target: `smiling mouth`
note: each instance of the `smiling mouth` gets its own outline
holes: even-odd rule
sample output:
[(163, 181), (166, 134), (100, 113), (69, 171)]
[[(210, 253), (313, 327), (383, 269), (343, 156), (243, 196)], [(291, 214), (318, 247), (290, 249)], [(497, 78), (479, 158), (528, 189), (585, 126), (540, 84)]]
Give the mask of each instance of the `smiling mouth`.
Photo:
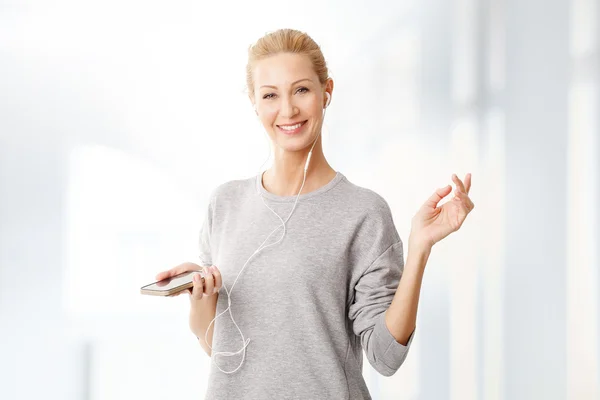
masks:
[(287, 134), (291, 134), (298, 133), (306, 123), (307, 121), (306, 119), (305, 121), (291, 125), (276, 125), (279, 129), (281, 131)]

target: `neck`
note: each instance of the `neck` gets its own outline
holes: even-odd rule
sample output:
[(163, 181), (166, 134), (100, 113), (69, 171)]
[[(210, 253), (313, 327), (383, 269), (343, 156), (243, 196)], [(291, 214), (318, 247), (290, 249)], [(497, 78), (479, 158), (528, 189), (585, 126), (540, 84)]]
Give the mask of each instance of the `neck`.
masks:
[[(270, 192), (280, 196), (292, 196), (297, 195), (302, 185), (304, 174), (304, 169), (310, 148), (310, 146), (300, 151), (290, 152), (276, 147), (274, 157), (274, 163), (264, 174), (262, 178), (265, 189)], [(334, 177), (336, 173), (328, 163), (323, 154), (321, 140), (320, 134), (314, 146), (306, 176), (306, 181), (302, 190), (302, 195), (315, 190), (329, 182)]]

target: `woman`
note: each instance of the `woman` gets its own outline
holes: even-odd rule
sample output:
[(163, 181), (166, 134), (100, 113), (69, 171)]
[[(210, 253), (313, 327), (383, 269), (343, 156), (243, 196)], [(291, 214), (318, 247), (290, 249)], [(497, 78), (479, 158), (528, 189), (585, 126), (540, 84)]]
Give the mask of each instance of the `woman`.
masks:
[(414, 336), (420, 288), (426, 263), (433, 245), (459, 228), (474, 206), (468, 195), (472, 178), (467, 174), (464, 184), (453, 174), (456, 189), (453, 200), (441, 206), (436, 205), (453, 190), (450, 185), (435, 191), (413, 218), (406, 265), (403, 256), (403, 244), (396, 230), (388, 204), (375, 192), (355, 185), (329, 165), (322, 151), (320, 134), (325, 110), (332, 97), (334, 85), (319, 47), (310, 37), (299, 31), (285, 29), (266, 35), (250, 48), (247, 69), (247, 82), (250, 100), (274, 146), (274, 163), (268, 170), (252, 178), (227, 182), (213, 191), (201, 234), (200, 264), (186, 263), (157, 275), (157, 281), (188, 270), (202, 270), (205, 282), (196, 277), (191, 294), (190, 328), (213, 361), (208, 381), (207, 399), (371, 399), (362, 375), (363, 349), (372, 367), (385, 376), (393, 375), (404, 361)]

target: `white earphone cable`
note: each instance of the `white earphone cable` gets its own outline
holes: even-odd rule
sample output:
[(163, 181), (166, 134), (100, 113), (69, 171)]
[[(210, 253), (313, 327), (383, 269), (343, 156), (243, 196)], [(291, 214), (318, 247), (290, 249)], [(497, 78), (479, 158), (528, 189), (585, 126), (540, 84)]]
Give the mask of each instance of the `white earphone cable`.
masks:
[[(235, 352), (212, 352), (211, 358), (219, 370), (224, 373), (229, 374), (235, 373), (244, 363), (246, 352), (245, 350), (250, 342), (250, 337), (246, 340), (240, 328), (235, 321), (231, 309), (231, 294), (234, 287), (242, 272), (254, 255), (258, 254), (262, 250), (278, 243), (284, 238), (286, 231), (286, 225), (294, 211), (298, 202), (299, 197), (305, 184), (307, 172), (313, 149), (321, 133), (322, 126), (314, 141), (308, 154), (304, 169), (303, 179), (301, 187), (296, 197), (293, 208), (285, 221), (270, 207), (266, 203), (263, 196), (259, 193), (263, 204), (281, 221), (281, 225), (276, 227), (267, 237), (259, 247), (246, 261), (236, 277), (229, 290), (223, 282), (223, 287), (227, 293), (228, 301), (228, 307), (223, 311), (214, 317), (207, 328), (204, 339), (206, 343), (212, 351), (213, 347), (208, 343), (207, 336), (211, 326), (216, 319), (228, 311), (235, 326), (240, 334), (244, 344), (242, 348)], [(231, 371), (224, 371), (218, 364), (216, 360), (216, 355), (227, 356), (233, 356), (238, 354), (243, 351), (242, 359), (238, 367)], [(283, 229), (282, 234), (279, 240), (266, 246), (263, 246), (272, 235), (282, 227)], [(324, 109), (322, 123), (325, 117), (326, 109), (330, 101), (330, 95), (327, 93), (328, 100)], [(262, 186), (262, 176), (263, 172), (259, 170), (259, 178)]]

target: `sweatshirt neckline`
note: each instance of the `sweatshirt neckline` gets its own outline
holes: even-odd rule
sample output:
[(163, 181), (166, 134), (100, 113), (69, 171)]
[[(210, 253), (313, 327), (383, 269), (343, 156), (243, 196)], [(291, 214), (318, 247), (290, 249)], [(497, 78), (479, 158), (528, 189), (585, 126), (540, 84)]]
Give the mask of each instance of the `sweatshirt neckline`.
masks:
[(262, 177), (265, 171), (263, 171), (257, 174), (255, 179), (256, 183), (255, 185), (258, 194), (263, 196), (263, 197), (274, 201), (285, 202), (294, 202), (296, 199), (298, 197), (298, 201), (309, 199), (320, 195), (328, 191), (337, 185), (344, 177), (344, 176), (341, 172), (337, 171), (333, 179), (323, 186), (315, 190), (308, 193), (302, 194), (299, 197), (297, 195), (287, 196), (281, 196), (270, 192), (265, 189), (262, 183)]

